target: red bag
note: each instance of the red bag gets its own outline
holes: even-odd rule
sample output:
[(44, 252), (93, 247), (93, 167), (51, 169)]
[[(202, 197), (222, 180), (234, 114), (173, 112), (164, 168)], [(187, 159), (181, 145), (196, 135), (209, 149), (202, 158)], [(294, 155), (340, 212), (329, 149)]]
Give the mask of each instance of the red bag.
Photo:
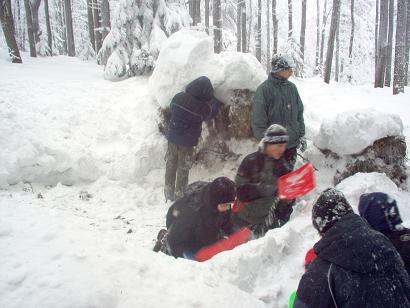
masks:
[(242, 244), (247, 242), (250, 238), (252, 233), (250, 229), (245, 227), (232, 234), (227, 238), (222, 239), (211, 245), (201, 248), (195, 255), (195, 260), (202, 262), (211, 259), (215, 255), (223, 251), (230, 250)]
[(294, 199), (301, 196), (305, 195), (309, 192), (314, 189), (315, 186), (314, 169), (311, 162), (307, 162), (299, 168), (288, 174), (281, 176), (278, 180), (278, 192), (279, 198), (284, 199)]

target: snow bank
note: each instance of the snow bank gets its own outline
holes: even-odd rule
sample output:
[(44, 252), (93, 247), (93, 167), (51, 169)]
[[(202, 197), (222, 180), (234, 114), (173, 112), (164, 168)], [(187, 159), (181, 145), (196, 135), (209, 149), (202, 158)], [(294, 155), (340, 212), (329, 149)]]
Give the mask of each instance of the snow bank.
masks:
[(247, 89), (255, 91), (258, 85), (266, 78), (266, 74), (262, 66), (253, 55), (244, 53), (232, 52), (225, 52), (218, 54), (214, 54), (212, 38), (203, 32), (184, 29), (173, 34), (163, 45), (160, 53), (153, 73), (149, 81), (149, 87), (151, 95), (157, 100), (161, 107), (168, 106), (173, 96), (184, 89), (187, 84), (194, 79), (200, 76), (205, 75), (209, 77), (214, 85), (216, 97), (228, 104), (232, 89)]
[(403, 124), (401, 118), (397, 115), (382, 112), (371, 109), (364, 109), (360, 110), (353, 110), (338, 114), (331, 118), (325, 119), (322, 123), (318, 135), (314, 138), (314, 142), (317, 147), (321, 149), (327, 149), (340, 155), (345, 155), (358, 154), (367, 147), (373, 144), (377, 140), (385, 137), (392, 136), (403, 135)]

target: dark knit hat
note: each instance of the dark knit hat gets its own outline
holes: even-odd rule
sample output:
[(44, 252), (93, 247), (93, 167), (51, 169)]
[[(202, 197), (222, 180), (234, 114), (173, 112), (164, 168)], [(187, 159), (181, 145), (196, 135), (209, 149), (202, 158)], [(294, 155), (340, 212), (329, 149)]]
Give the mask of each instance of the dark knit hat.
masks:
[(363, 194), (360, 198), (358, 207), (360, 215), (367, 220), (370, 226), (374, 229), (385, 234), (389, 233), (392, 231), (396, 230), (396, 226), (401, 224), (402, 222), (397, 204), (395, 200), (388, 195), (384, 193), (380, 192), (375, 192), (373, 193)]
[(312, 210), (312, 220), (313, 226), (317, 229), (320, 234), (323, 234), (345, 215), (353, 212), (353, 210), (343, 194), (343, 193), (333, 188), (329, 188), (324, 190), (314, 204)]
[(276, 73), (294, 67), (294, 64), (292, 60), (287, 58), (280, 54), (279, 54), (272, 56), (271, 65), (271, 71), (272, 73)]
[(281, 144), (286, 143), (289, 141), (289, 137), (286, 128), (278, 124), (272, 124), (267, 128), (261, 141), (264, 143), (275, 144)]
[(226, 177), (219, 177), (214, 180), (211, 184), (211, 191), (212, 195), (211, 197), (213, 201), (214, 204), (226, 203), (234, 201), (236, 194), (235, 188), (235, 184), (233, 181)]

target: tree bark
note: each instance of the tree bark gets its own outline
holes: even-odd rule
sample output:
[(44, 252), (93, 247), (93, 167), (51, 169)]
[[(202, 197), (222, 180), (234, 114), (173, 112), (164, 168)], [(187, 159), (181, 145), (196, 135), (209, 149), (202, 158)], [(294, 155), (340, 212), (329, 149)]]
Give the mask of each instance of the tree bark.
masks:
[(242, 47), (241, 40), (242, 35), (241, 30), (241, 24), (242, 26), (241, 19), (241, 13), (242, 15), (241, 8), (242, 0), (237, 0), (237, 8), (236, 6), (237, 12), (236, 27), (237, 45), (237, 51), (240, 52)]
[(320, 66), (322, 66), (323, 65), (324, 51), (325, 31), (326, 29), (327, 17), (327, 0), (325, 0), (324, 5), (323, 14), (322, 27), (321, 36), (320, 55)]
[[(335, 81), (338, 82), (339, 82), (340, 69), (340, 20), (338, 20), (336, 34), (336, 43), (335, 62)], [(340, 19), (340, 16), (339, 17)]]
[(324, 81), (329, 84), (331, 74), (333, 55), (335, 42), (336, 30), (337, 30), (340, 13), (340, 0), (333, 0), (333, 2), (332, 15), (330, 28), (328, 42), (328, 47), (326, 57), (325, 66)]
[(267, 33), (267, 42), (266, 61), (267, 73), (269, 73), (270, 69), (270, 61), (271, 57), (270, 52), (270, 8), (269, 1), (266, 1), (266, 15)]
[(256, 57), (260, 63), (261, 61), (261, 38), (262, 24), (261, 20), (262, 10), (262, 0), (258, 0), (258, 22), (257, 26), (256, 43), (255, 49), (256, 53)]
[(41, 3), (41, 0), (30, 0), (31, 2), (32, 19), (33, 25), (33, 30), (35, 42), (38, 43), (40, 40), (41, 32), (39, 24), (39, 7)]
[(44, 0), (44, 5), (46, 22), (47, 34), (48, 47), (51, 56), (53, 54), (52, 49), (52, 36), (50, 19), (49, 12), (49, 5), (48, 0)]
[(249, 20), (247, 36), (247, 47), (246, 52), (249, 52), (250, 46), (250, 39), (252, 31), (253, 16), (252, 11), (252, 0), (249, 0)]
[(293, 28), (293, 24), (292, 20), (293, 16), (292, 7), (292, 0), (288, 0), (288, 38), (292, 37)]
[(376, 9), (375, 26), (375, 73), (376, 75), (377, 68), (378, 50), (378, 46), (379, 26), (379, 4), (380, 6), (379, 0), (376, 0)]
[(22, 63), (22, 59), (18, 48), (15, 36), (15, 32), (13, 18), (11, 8), (11, 2), (7, 3), (6, 4), (7, 0), (0, 0), (0, 20), (8, 48), (9, 53), (12, 63)]
[(349, 47), (349, 59), (352, 59), (352, 55), (354, 39), (355, 24), (354, 11), (354, 0), (351, 0), (351, 31)]
[(26, 14), (27, 30), (28, 35), (29, 39), (30, 55), (31, 57), (35, 57), (37, 56), (36, 51), (34, 34), (33, 29), (32, 13), (31, 12), (30, 1), (28, 0), (24, 0), (25, 10)]
[(407, 4), (407, 13), (406, 32), (406, 38), (405, 57), (405, 61), (406, 59), (405, 66), (405, 85), (408, 86), (409, 84), (409, 80), (408, 76), (409, 72), (409, 63), (410, 43), (410, 1), (408, 1)]
[(379, 30), (378, 45), (377, 52), (378, 56), (376, 59), (376, 65), (375, 82), (374, 87), (378, 87), (382, 88), (384, 85), (385, 73), (386, 69), (387, 53), (387, 43), (388, 9), (388, 1), (380, 1), (380, 11)]
[(388, 37), (387, 58), (386, 65), (385, 82), (385, 86), (390, 87), (391, 83), (391, 77), (392, 61), (393, 37), (394, 17), (394, 0), (389, 0), (389, 18), (388, 22), (389, 24), (388, 33)]
[(92, 0), (87, 0), (87, 12), (88, 22), (88, 26), (90, 41), (92, 47), (95, 52), (96, 50), (95, 39), (94, 24)]
[(273, 36), (273, 54), (277, 54), (278, 46), (278, 22), (276, 12), (276, 0), (272, 0), (272, 18)]
[(210, 34), (209, 33), (209, 14), (210, 16), (209, 11), (209, 0), (205, 0), (205, 23), (206, 33)]
[(315, 62), (315, 71), (316, 73), (319, 65), (320, 47), (320, 0), (318, 0), (316, 1), (317, 11), (316, 24), (317, 28), (316, 35), (316, 45)]
[(100, 8), (98, 5), (97, 0), (92, 0), (93, 4), (93, 13), (94, 25), (95, 37), (96, 53), (98, 53), (102, 46), (102, 38), (101, 27), (100, 12)]
[(302, 0), (302, 18), (301, 23), (300, 42), (300, 48), (302, 60), (304, 61), (305, 44), (306, 26), (306, 4), (307, 0)]
[(72, 13), (71, 4), (71, 0), (64, 0), (65, 12), (65, 18), (66, 28), (67, 38), (68, 56), (74, 57), (75, 55), (75, 46), (74, 39), (73, 26)]
[(246, 52), (247, 50), (247, 38), (246, 15), (246, 4), (244, 0), (243, 1), (241, 7), (241, 24), (242, 22), (241, 28), (242, 40), (241, 38), (242, 46), (242, 52)]
[(195, 11), (196, 24), (200, 24), (201, 22), (201, 0), (196, 0)]
[(213, 29), (214, 37), (214, 52), (219, 54), (222, 50), (222, 29), (221, 8), (221, 0), (213, 0), (213, 23), (214, 31)]
[(394, 67), (393, 93), (395, 95), (400, 93), (404, 93), (405, 80), (405, 76), (408, 72), (405, 72), (405, 64), (409, 60), (405, 59), (406, 51), (406, 30), (407, 0), (397, 0), (397, 11), (396, 34), (395, 54)]
[(102, 36), (102, 42), (108, 34), (110, 30), (111, 26), (110, 21), (110, 10), (109, 1), (107, 0), (102, 0), (101, 3), (101, 20), (102, 32), (101, 30)]

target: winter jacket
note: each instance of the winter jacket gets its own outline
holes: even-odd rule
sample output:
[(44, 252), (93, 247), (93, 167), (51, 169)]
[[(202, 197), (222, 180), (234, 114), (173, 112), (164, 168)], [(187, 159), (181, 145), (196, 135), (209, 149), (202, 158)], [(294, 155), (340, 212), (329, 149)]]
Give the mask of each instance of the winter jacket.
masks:
[(171, 115), (170, 119), (169, 130), (166, 136), (169, 141), (175, 144), (190, 147), (197, 145), (202, 131), (202, 121), (215, 117), (220, 107), (221, 103), (214, 98), (212, 85), (208, 77), (202, 76), (188, 84), (184, 92), (181, 92), (175, 95), (172, 100), (170, 106), (170, 111)]
[(178, 257), (183, 257), (184, 253), (195, 254), (200, 248), (214, 243), (223, 238), (223, 236), (232, 233), (232, 229), (230, 221), (230, 211), (220, 213), (217, 209), (218, 202), (214, 200), (214, 192), (211, 183), (202, 182), (192, 183), (189, 187), (194, 187), (194, 189), (185, 193), (185, 196), (178, 200), (169, 208), (166, 219), (166, 223), (168, 231), (167, 242), (173, 256)]
[(409, 275), (410, 275), (410, 229), (406, 228), (402, 229), (404, 230), (399, 230), (391, 232), (385, 234), (390, 240), (404, 261), (405, 267)]
[(294, 308), (303, 307), (319, 308), (324, 307), (370, 307), (374, 308), (401, 307), (410, 307), (410, 280), (400, 257), (390, 241), (382, 234), (370, 228), (362, 218), (352, 212), (345, 215), (324, 233), (323, 237), (315, 244), (314, 248), (317, 258), (311, 263), (306, 272), (302, 277), (298, 287)]
[(291, 166), (285, 161), (283, 157), (277, 160), (271, 158), (264, 154), (260, 150), (246, 156), (243, 160), (240, 165), (235, 179), (235, 183), (237, 188), (237, 196), (239, 200), (246, 203), (245, 207), (237, 214), (241, 219), (252, 224), (258, 224), (263, 222), (268, 214), (269, 210), (276, 201), (277, 191), (277, 178), (292, 171)]
[(251, 121), (254, 136), (259, 140), (262, 138), (265, 131), (271, 124), (279, 124), (283, 126), (287, 129), (289, 136), (288, 148), (292, 148), (298, 146), (300, 142), (299, 139), (305, 135), (305, 127), (303, 113), (304, 107), (296, 87), (292, 82), (276, 76), (271, 73), (267, 80), (258, 87), (253, 98)]

